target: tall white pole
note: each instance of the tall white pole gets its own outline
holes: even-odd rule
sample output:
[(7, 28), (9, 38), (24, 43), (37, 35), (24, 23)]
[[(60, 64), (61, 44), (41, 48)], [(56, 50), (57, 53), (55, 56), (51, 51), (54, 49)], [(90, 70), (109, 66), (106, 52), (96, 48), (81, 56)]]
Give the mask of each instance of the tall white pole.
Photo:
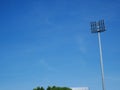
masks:
[(103, 90), (105, 90), (104, 75), (103, 63), (102, 52), (102, 48), (101, 43), (100, 32), (98, 32), (98, 37), (99, 43), (100, 55), (100, 60), (101, 70), (102, 74), (101, 72), (102, 76), (102, 86)]

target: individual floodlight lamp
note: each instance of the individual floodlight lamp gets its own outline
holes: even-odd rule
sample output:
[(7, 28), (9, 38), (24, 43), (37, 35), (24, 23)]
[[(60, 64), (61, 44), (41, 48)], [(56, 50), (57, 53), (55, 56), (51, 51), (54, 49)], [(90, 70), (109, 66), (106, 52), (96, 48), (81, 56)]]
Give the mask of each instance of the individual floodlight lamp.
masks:
[(100, 63), (101, 67), (102, 81), (102, 86), (103, 90), (105, 90), (104, 76), (104, 72), (103, 63), (102, 53), (102, 49), (101, 42), (100, 33), (105, 31), (105, 29), (104, 20), (101, 20), (97, 22), (92, 22), (90, 23), (91, 27), (91, 33), (98, 33), (99, 46), (100, 52)]

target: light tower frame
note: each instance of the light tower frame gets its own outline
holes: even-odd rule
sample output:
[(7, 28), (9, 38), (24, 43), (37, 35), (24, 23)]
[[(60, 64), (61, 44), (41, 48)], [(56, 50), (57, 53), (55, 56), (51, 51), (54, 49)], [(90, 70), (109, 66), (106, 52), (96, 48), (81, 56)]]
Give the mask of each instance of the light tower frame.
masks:
[(105, 86), (104, 75), (104, 68), (103, 63), (102, 50), (101, 40), (100, 33), (105, 31), (106, 29), (105, 30), (104, 20), (100, 20), (97, 22), (92, 22), (90, 23), (91, 27), (91, 33), (98, 33), (99, 49), (100, 49), (100, 64), (101, 68), (102, 80), (102, 89), (105, 90)]

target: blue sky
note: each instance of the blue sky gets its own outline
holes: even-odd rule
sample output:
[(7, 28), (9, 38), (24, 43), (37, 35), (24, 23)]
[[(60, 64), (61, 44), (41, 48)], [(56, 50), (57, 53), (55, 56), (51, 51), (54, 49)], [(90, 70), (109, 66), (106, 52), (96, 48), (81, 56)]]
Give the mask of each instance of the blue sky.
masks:
[(101, 19), (105, 19), (105, 22), (107, 31), (101, 34), (102, 45), (105, 76), (105, 84), (106, 90), (118, 90), (120, 82), (120, 43), (120, 10), (119, 12), (120, 5), (120, 0), (0, 0), (0, 90), (31, 90), (37, 86), (42, 86), (44, 87), (56, 85), (57, 86), (78, 87), (82, 87), (86, 86), (90, 88), (90, 90), (101, 90), (101, 76), (99, 55), (99, 51), (97, 34), (91, 34), (90, 29), (90, 25), (89, 25), (91, 21), (97, 21)]

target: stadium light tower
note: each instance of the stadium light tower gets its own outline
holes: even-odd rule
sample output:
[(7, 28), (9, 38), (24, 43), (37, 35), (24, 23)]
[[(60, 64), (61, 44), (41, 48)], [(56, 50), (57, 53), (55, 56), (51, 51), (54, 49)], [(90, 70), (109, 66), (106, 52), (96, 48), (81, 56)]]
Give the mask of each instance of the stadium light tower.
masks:
[(100, 33), (105, 31), (105, 29), (104, 20), (101, 20), (97, 22), (92, 22), (90, 23), (91, 27), (91, 33), (98, 33), (99, 49), (100, 49), (100, 63), (101, 67), (102, 81), (102, 86), (103, 90), (105, 90), (104, 76), (104, 72), (103, 63), (102, 53), (102, 49), (101, 42)]

